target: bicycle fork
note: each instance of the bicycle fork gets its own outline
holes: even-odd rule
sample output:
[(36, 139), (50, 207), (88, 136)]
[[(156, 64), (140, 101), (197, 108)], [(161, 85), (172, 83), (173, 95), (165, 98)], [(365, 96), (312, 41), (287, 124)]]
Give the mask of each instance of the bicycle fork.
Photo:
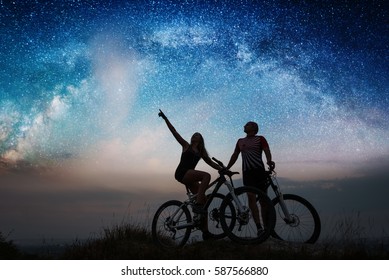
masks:
[(295, 222), (294, 219), (290, 213), (284, 201), (283, 195), (279, 189), (275, 184), (272, 184), (272, 187), (276, 195), (279, 199), (279, 203), (284, 214), (284, 218), (283, 219), (287, 224), (291, 224)]
[(196, 219), (191, 222), (183, 224), (179, 224), (179, 222), (181, 218), (184, 213), (183, 208), (188, 206), (190, 202), (184, 202), (171, 216), (167, 217), (167, 218), (165, 222), (165, 226), (173, 233), (172, 239), (175, 239), (177, 231), (190, 227), (192, 227), (196, 225)]

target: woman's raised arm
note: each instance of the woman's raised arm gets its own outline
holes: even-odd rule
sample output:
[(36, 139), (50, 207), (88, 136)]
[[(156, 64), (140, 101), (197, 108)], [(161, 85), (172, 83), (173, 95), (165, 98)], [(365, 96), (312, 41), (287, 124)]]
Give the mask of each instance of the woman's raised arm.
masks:
[(183, 148), (185, 148), (190, 145), (189, 144), (186, 140), (182, 138), (180, 134), (178, 133), (174, 127), (170, 122), (164, 113), (160, 110), (158, 116), (163, 118), (165, 121), (169, 129), (175, 138), (180, 144)]

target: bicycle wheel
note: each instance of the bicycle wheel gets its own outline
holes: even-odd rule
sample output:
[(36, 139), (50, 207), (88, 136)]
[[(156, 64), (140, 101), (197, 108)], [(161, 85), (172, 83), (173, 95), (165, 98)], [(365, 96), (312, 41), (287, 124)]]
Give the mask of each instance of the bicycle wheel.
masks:
[(315, 243), (319, 237), (321, 229), (320, 217), (314, 207), (306, 200), (298, 195), (290, 194), (284, 194), (283, 199), (287, 209), (292, 219), (292, 221), (287, 220), (281, 206), (279, 197), (274, 198), (272, 201), (276, 211), (276, 224), (272, 236), (278, 239), (292, 242), (307, 243)]
[(182, 202), (174, 200), (169, 201), (161, 205), (154, 216), (152, 224), (152, 233), (153, 241), (159, 245), (165, 247), (177, 247), (185, 245), (191, 233), (192, 226), (190, 225), (192, 218), (189, 210)]
[[(227, 232), (224, 231), (221, 224), (220, 209), (222, 203), (225, 198), (225, 195), (218, 193), (214, 195), (210, 194), (207, 196), (207, 200), (211, 202), (208, 207), (208, 229), (215, 239), (219, 239), (223, 238), (227, 236)], [(236, 211), (232, 208), (234, 207), (231, 201), (228, 201), (224, 211), (224, 215), (225, 219), (232, 219), (232, 211)], [(227, 224), (233, 224), (230, 220)]]
[[(220, 208), (221, 216), (221, 223), (223, 229), (231, 240), (244, 244), (261, 243), (265, 241), (270, 235), (274, 228), (275, 222), (275, 211), (272, 203), (268, 196), (257, 188), (249, 187), (242, 187), (235, 189), (235, 195), (239, 201), (241, 208), (237, 205), (237, 202), (233, 199), (231, 194), (227, 195)], [(249, 194), (252, 198), (254, 194), (254, 204), (250, 209), (249, 200)], [(231, 213), (227, 213), (227, 206), (232, 202), (233, 206)], [(258, 229), (255, 220), (259, 221), (262, 226), (262, 231)]]

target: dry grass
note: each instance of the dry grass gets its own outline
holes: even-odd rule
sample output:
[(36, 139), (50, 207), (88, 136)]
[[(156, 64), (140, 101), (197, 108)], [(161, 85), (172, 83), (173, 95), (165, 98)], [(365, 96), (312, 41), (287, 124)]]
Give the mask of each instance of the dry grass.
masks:
[(336, 222), (333, 228), (334, 236), (323, 238), (316, 244), (298, 244), (282, 241), (272, 238), (261, 244), (249, 245), (236, 244), (226, 239), (214, 241), (198, 242), (189, 242), (185, 247), (167, 250), (160, 247), (153, 243), (149, 226), (132, 225), (124, 223), (104, 228), (98, 236), (85, 241), (76, 241), (66, 247), (59, 253), (51, 253), (47, 250), (42, 254), (32, 256), (24, 254), (10, 241), (0, 233), (0, 255), (2, 259), (30, 259), (107, 260), (135, 259), (156, 260), (170, 260), (181, 259), (204, 260), (223, 259), (227, 260), (238, 259), (250, 259), (254, 260), (269, 259), (277, 260), (294, 259), (302, 260), (309, 259), (325, 260), (330, 259), (334, 260), (355, 259), (389, 259), (389, 238), (377, 240), (373, 242), (364, 238), (364, 229), (355, 218), (346, 217)]
[(115, 260), (124, 259), (153, 259), (157, 260), (190, 259), (250, 259), (254, 260), (259, 259), (334, 259), (389, 259), (389, 251), (387, 245), (384, 241), (373, 244), (367, 244), (363, 242), (341, 242), (327, 241), (316, 244), (294, 244), (278, 240), (271, 238), (262, 244), (250, 245), (244, 245), (233, 243), (227, 239), (215, 241), (199, 242), (194, 242), (181, 248), (167, 250), (159, 247), (152, 242), (151, 235), (148, 230), (140, 227), (124, 226), (118, 226), (111, 229), (106, 229), (103, 234), (102, 238), (76, 243), (68, 247), (61, 258), (66, 259), (111, 259)]
[(14, 244), (13, 241), (11, 241), (7, 240), (7, 236), (4, 236), (2, 232), (0, 232), (0, 259), (4, 260), (6, 259), (11, 260), (24, 258), (24, 256), (18, 249)]

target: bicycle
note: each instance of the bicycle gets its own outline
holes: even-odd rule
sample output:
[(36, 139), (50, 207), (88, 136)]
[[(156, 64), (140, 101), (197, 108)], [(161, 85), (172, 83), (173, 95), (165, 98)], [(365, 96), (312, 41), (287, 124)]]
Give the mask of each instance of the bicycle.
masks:
[[(240, 187), (235, 189), (232, 180), (232, 176), (240, 173), (226, 170), (223, 163), (214, 158), (211, 158), (223, 168), (224, 168), (217, 179), (210, 183), (208, 189), (215, 185), (214, 190), (208, 195), (204, 208), (209, 213), (205, 218), (200, 215), (192, 215), (192, 209), (196, 200), (196, 194), (191, 193), (187, 187), (187, 193), (188, 199), (182, 202), (177, 200), (171, 200), (164, 203), (160, 206), (153, 217), (152, 226), (152, 235), (154, 242), (163, 247), (177, 247), (185, 245), (193, 231), (200, 230), (204, 223), (209, 223), (209, 230), (215, 239), (223, 238), (227, 236), (231, 239), (238, 242), (246, 244), (263, 242), (269, 237), (274, 227), (275, 217), (275, 210), (269, 197), (259, 190), (251, 187)], [(259, 199), (257, 205), (262, 224), (266, 225), (264, 231), (259, 234), (250, 209), (248, 205), (248, 193), (254, 193)], [(228, 194), (224, 195), (219, 192), (222, 185), (226, 185)], [(261, 215), (262, 206), (269, 209), (267, 216)]]
[(277, 173), (272, 170), (270, 171), (266, 171), (267, 176), (266, 183), (268, 185), (274, 190), (275, 196), (272, 200), (276, 213), (276, 218), (274, 230), (272, 231), (271, 236), (277, 239), (291, 242), (308, 243), (315, 243), (319, 238), (321, 230), (321, 225), (320, 218), (316, 210), (310, 202), (300, 196), (293, 194), (282, 194), (276, 177)]

